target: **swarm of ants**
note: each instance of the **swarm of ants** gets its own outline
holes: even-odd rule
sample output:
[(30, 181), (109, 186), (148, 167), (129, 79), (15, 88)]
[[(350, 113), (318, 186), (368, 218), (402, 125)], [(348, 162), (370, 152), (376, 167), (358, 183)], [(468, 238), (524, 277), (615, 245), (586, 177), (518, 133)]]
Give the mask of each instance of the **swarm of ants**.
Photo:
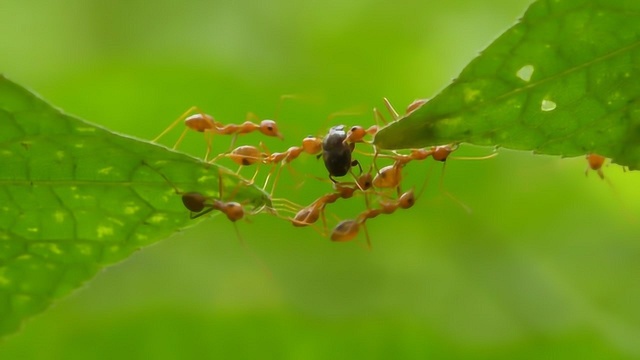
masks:
[[(270, 152), (261, 141), (258, 146), (246, 145), (234, 147), (240, 135), (258, 132), (265, 136), (283, 139), (276, 121), (267, 119), (261, 121), (254, 113), (249, 113), (245, 122), (238, 124), (224, 124), (196, 107), (192, 107), (173, 122), (152, 141), (156, 142), (179, 124), (184, 122), (185, 128), (172, 148), (177, 148), (189, 130), (204, 133), (206, 152), (202, 160), (215, 163), (224, 158), (240, 166), (235, 173), (220, 168), (218, 197), (205, 196), (200, 189), (178, 189), (171, 183), (176, 194), (181, 196), (183, 203), (191, 218), (197, 218), (213, 211), (220, 211), (233, 223), (244, 218), (246, 214), (243, 204), (233, 201), (233, 194), (223, 197), (222, 177), (234, 175), (240, 178), (242, 184), (253, 185), (261, 169), (268, 168), (262, 188), (266, 193), (271, 182), (269, 194), (272, 206), (251, 210), (251, 214), (265, 212), (290, 222), (295, 227), (311, 226), (322, 235), (336, 242), (343, 242), (356, 239), (362, 229), (365, 235), (367, 247), (372, 247), (366, 223), (380, 215), (387, 215), (413, 207), (426, 187), (426, 180), (419, 189), (402, 190), (404, 168), (411, 162), (425, 160), (429, 158), (442, 163), (442, 171), (451, 154), (458, 149), (458, 144), (449, 144), (409, 150), (402, 152), (378, 150), (373, 144), (373, 136), (388, 123), (380, 111), (373, 109), (375, 124), (367, 127), (358, 125), (348, 126), (342, 124), (331, 126), (324, 136), (306, 136), (297, 146), (292, 146), (281, 152)], [(283, 167), (291, 168), (291, 163), (304, 154), (321, 158), (327, 173), (329, 190), (304, 207), (284, 198), (273, 197)], [(342, 199), (357, 198), (363, 198), (364, 210), (349, 219), (339, 221), (330, 229), (325, 212), (328, 206)], [(217, 135), (232, 135), (232, 140), (228, 150), (211, 158), (213, 137)], [(417, 100), (407, 106), (404, 116), (399, 114), (385, 97), (384, 103), (394, 122), (424, 105), (428, 101), (424, 99)], [(593, 169), (603, 179), (602, 168), (606, 158), (596, 154), (587, 154), (588, 171)], [(241, 168), (251, 166), (257, 167), (251, 177), (241, 177)], [(361, 162), (361, 157), (368, 157), (371, 161), (370, 169), (364, 172)], [(441, 176), (441, 191), (469, 211), (468, 207), (443, 189)], [(493, 153), (482, 157), (458, 159), (486, 159), (497, 155)], [(380, 167), (379, 162), (390, 163)], [(315, 224), (321, 220), (321, 227)]]

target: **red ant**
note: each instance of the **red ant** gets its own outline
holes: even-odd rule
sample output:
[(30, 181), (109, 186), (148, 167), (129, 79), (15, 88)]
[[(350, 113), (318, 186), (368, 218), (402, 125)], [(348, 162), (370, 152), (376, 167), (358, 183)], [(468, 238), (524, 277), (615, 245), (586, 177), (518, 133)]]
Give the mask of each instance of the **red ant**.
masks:
[[(275, 120), (264, 120), (260, 121), (258, 117), (250, 111), (247, 115), (246, 121), (241, 124), (223, 124), (210, 115), (206, 114), (197, 107), (193, 106), (180, 116), (151, 142), (156, 142), (163, 136), (174, 128), (179, 122), (183, 121), (187, 128), (183, 131), (173, 147), (174, 150), (181, 142), (189, 129), (205, 134), (207, 145), (207, 151), (205, 155), (205, 162), (211, 151), (211, 136), (214, 134), (233, 135), (230, 148), (233, 148), (238, 135), (258, 131), (267, 136), (276, 137), (283, 139), (282, 135), (279, 131)], [(249, 120), (259, 121), (260, 123), (255, 123)]]
[[(224, 201), (220, 199), (204, 195), (198, 192), (188, 192), (182, 194), (182, 200), (183, 204), (190, 212), (190, 218), (193, 219), (200, 217), (214, 210), (217, 210), (225, 214), (232, 223), (237, 237), (242, 245), (260, 266), (266, 274), (270, 275), (271, 273), (268, 267), (244, 242), (241, 235), (236, 222), (245, 217), (245, 210), (242, 204), (234, 201)], [(222, 196), (222, 173), (220, 170), (219, 175), (219, 195)], [(255, 214), (261, 211), (264, 206), (250, 213)], [(179, 193), (177, 189), (174, 190)]]
[(399, 186), (401, 179), (401, 168), (410, 162), (416, 160), (420, 161), (432, 156), (439, 161), (445, 161), (449, 154), (455, 150), (455, 148), (448, 146), (440, 146), (438, 147), (432, 147), (428, 149), (424, 148), (420, 149), (411, 149), (409, 154), (401, 154), (395, 153), (391, 155), (381, 154), (383, 155), (377, 155), (384, 158), (390, 158), (394, 159), (394, 163), (379, 170), (374, 179), (373, 182), (374, 187), (381, 188), (391, 188)]
[[(377, 124), (373, 125), (366, 129), (364, 127), (357, 125), (352, 127), (347, 133), (346, 137), (343, 142), (346, 144), (354, 144), (358, 142), (365, 142), (371, 144), (373, 143), (369, 141), (364, 141), (364, 137), (368, 135), (374, 136), (380, 128), (379, 123), (386, 124), (387, 122), (383, 114), (375, 107), (373, 110), (375, 120)], [(407, 115), (414, 111), (427, 102), (426, 98), (413, 101), (407, 108), (406, 113)], [(391, 115), (394, 121), (398, 120), (400, 116), (387, 98), (383, 98), (383, 101), (388, 111)], [(378, 170), (376, 163), (377, 158), (379, 154), (377, 147), (373, 146), (374, 151), (373, 160), (374, 167)], [(419, 154), (411, 154), (417, 158)], [(428, 153), (425, 157), (429, 155)]]
[(380, 208), (368, 209), (363, 212), (354, 219), (345, 220), (339, 223), (333, 230), (331, 234), (331, 240), (337, 242), (345, 242), (354, 239), (358, 234), (361, 225), (364, 228), (368, 247), (371, 248), (370, 238), (366, 226), (366, 221), (374, 218), (381, 214), (392, 214), (398, 209), (407, 209), (412, 207), (416, 201), (416, 197), (412, 189), (402, 194), (397, 200), (392, 201), (386, 200), (380, 201)]
[(592, 153), (586, 155), (586, 159), (588, 163), (588, 167), (585, 171), (585, 175), (588, 175), (589, 170), (593, 170), (596, 171), (600, 178), (604, 180), (605, 178), (602, 168), (606, 160), (606, 158), (600, 155)]
[(225, 214), (230, 221), (235, 222), (242, 219), (245, 214), (243, 206), (237, 202), (226, 202), (212, 197), (206, 196), (198, 192), (188, 192), (183, 194), (182, 195), (182, 201), (184, 205), (191, 213), (189, 218), (194, 219), (204, 215), (214, 210), (217, 210)]
[[(273, 195), (283, 165), (288, 165), (303, 153), (314, 155), (318, 155), (322, 150), (322, 139), (312, 136), (307, 136), (302, 141), (302, 146), (292, 146), (284, 152), (270, 153), (264, 144), (260, 144), (264, 151), (260, 151), (257, 147), (249, 145), (240, 146), (227, 154), (222, 154), (212, 160), (215, 161), (220, 157), (227, 157), (240, 166), (237, 173), (245, 166), (256, 164), (274, 165), (265, 180), (264, 189), (266, 189), (269, 180), (275, 169), (276, 164), (281, 164), (272, 187), (271, 195)], [(257, 176), (259, 169), (257, 169), (252, 178), (248, 183), (252, 184)]]
[(320, 218), (322, 218), (324, 229), (326, 233), (326, 221), (324, 213), (324, 210), (327, 204), (333, 203), (340, 199), (348, 199), (354, 196), (355, 192), (359, 190), (365, 191), (371, 188), (372, 184), (372, 178), (370, 172), (358, 176), (356, 183), (335, 183), (334, 186), (335, 192), (326, 194), (320, 197), (307, 206), (298, 211), (291, 221), (294, 226), (299, 227), (308, 226), (313, 224)]
[[(351, 128), (347, 133), (346, 139), (343, 141), (350, 143), (364, 142), (364, 137), (368, 135), (374, 136), (376, 134), (380, 127), (379, 125), (373, 125), (366, 129), (362, 126), (356, 125)], [(427, 99), (420, 99), (410, 103), (406, 110), (405, 115), (409, 114), (417, 109), (427, 102)], [(383, 98), (383, 101), (387, 109), (392, 116), (394, 121), (400, 117), (387, 98)], [(373, 110), (376, 122), (386, 124), (387, 122), (381, 112), (376, 107)]]
[[(226, 201), (222, 200), (223, 188), (223, 169), (218, 167), (218, 197), (208, 196), (196, 191), (184, 192), (180, 191), (176, 185), (163, 173), (154, 167), (144, 162), (142, 162), (152, 170), (160, 175), (173, 189), (176, 194), (181, 195), (182, 201), (186, 209), (190, 211), (190, 219), (196, 219), (214, 210), (217, 210), (225, 214), (230, 221), (235, 222), (244, 218), (245, 212), (242, 204), (232, 201)], [(236, 189), (231, 196), (233, 196), (237, 193), (238, 189)]]
[(382, 154), (378, 157), (390, 158), (394, 159), (393, 165), (386, 166), (379, 170), (373, 181), (373, 186), (377, 188), (397, 188), (400, 193), (399, 186), (402, 180), (401, 169), (408, 163), (415, 160), (420, 161), (432, 156), (437, 161), (445, 162), (450, 154), (457, 149), (457, 146), (451, 145), (445, 145), (441, 146), (436, 146), (429, 148), (415, 149), (411, 149), (409, 154), (401, 154), (395, 153), (391, 155)]
[(266, 164), (270, 164), (274, 165), (267, 176), (265, 180), (264, 188), (266, 189), (269, 180), (275, 169), (275, 164), (280, 164), (274, 180), (270, 194), (273, 195), (283, 166), (288, 166), (289, 170), (293, 172), (293, 170), (290, 166), (291, 162), (298, 158), (301, 154), (305, 153), (311, 155), (319, 155), (322, 151), (322, 146), (323, 140), (320, 138), (315, 136), (309, 135), (302, 140), (302, 146), (294, 146), (289, 148), (284, 152), (279, 152), (268, 154), (263, 161)]
[[(402, 169), (408, 163), (415, 160), (419, 161), (427, 158), (430, 156), (436, 161), (443, 162), (442, 173), (440, 180), (440, 187), (443, 193), (460, 205), (470, 214), (471, 209), (447, 191), (442, 190), (446, 163), (449, 158), (450, 154), (458, 149), (458, 145), (454, 144), (435, 146), (429, 148), (415, 149), (411, 149), (410, 154), (401, 154), (395, 153), (390, 155), (386, 154), (379, 154), (378, 157), (389, 158), (394, 159), (394, 164), (381, 168), (373, 179), (373, 184), (374, 188), (396, 188), (399, 195), (401, 192), (400, 186), (402, 179)], [(457, 157), (454, 159), (467, 160), (482, 160), (494, 157), (498, 153), (494, 153), (489, 155), (481, 157)]]
[(218, 198), (204, 195), (202, 193), (194, 191), (188, 192), (182, 192), (163, 174), (154, 169), (157, 172), (174, 188), (175, 193), (181, 195), (183, 204), (190, 212), (190, 218), (195, 219), (209, 213), (214, 210), (217, 210), (225, 214), (230, 221), (235, 222), (244, 218), (245, 212), (243, 207), (240, 203), (232, 201), (223, 201), (222, 198), (223, 188), (222, 169), (218, 169), (219, 186), (218, 191)]
[(373, 125), (366, 129), (364, 127), (359, 125), (351, 126), (351, 129), (347, 133), (346, 137), (344, 140), (345, 143), (349, 143), (364, 142), (364, 137), (368, 135), (372, 136), (376, 134), (379, 129), (379, 125)]

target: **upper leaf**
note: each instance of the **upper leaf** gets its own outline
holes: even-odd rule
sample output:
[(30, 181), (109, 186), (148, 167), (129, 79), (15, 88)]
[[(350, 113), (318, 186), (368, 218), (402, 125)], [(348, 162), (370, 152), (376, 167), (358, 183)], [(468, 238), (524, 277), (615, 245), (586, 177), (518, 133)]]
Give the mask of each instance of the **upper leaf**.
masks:
[[(196, 191), (219, 198), (221, 170), (216, 166), (157, 145), (116, 134), (58, 111), (33, 94), (0, 75), (0, 335), (15, 331), (22, 319), (46, 308), (52, 300), (79, 286), (104, 266), (122, 259), (141, 247), (155, 242), (192, 223), (177, 192)], [(268, 197), (258, 188), (241, 185), (238, 177), (225, 171), (222, 175), (223, 197), (233, 196), (235, 202), (252, 203), (256, 207), (268, 204)]]
[(574, 156), (595, 153), (609, 157), (615, 162), (636, 169), (640, 167), (640, 43), (640, 3), (636, 0), (541, 0), (532, 4), (522, 19), (490, 45), (481, 55), (474, 59), (450, 85), (420, 108), (379, 131), (374, 141), (378, 147), (386, 149), (409, 148), (463, 142), (481, 145), (493, 145), (553, 155)]

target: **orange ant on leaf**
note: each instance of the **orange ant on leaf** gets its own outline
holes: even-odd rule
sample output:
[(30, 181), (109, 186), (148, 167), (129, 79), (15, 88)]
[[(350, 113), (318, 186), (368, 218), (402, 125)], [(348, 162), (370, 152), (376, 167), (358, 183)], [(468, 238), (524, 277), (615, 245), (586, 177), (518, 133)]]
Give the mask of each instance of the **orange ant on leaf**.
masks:
[(182, 194), (182, 201), (184, 205), (191, 213), (189, 218), (194, 219), (204, 215), (214, 210), (217, 210), (225, 214), (230, 221), (235, 222), (244, 218), (245, 213), (243, 207), (240, 203), (231, 201), (227, 202), (221, 200), (206, 196), (198, 192), (189, 192)]
[(597, 154), (591, 153), (586, 155), (586, 159), (588, 163), (588, 167), (585, 171), (585, 175), (589, 175), (588, 174), (590, 170), (596, 171), (599, 177), (604, 180), (605, 178), (602, 168), (607, 158)]
[[(368, 135), (373, 136), (377, 133), (380, 128), (380, 123), (387, 124), (386, 119), (378, 109), (373, 109), (376, 125), (373, 125), (366, 129), (362, 126), (357, 125), (352, 127), (347, 134), (345, 141), (351, 143), (364, 142), (364, 137)], [(382, 98), (385, 106), (393, 118), (392, 121), (399, 120), (400, 116), (387, 98)], [(407, 108), (405, 115), (407, 115), (415, 110), (428, 101), (425, 99), (414, 100)]]
[[(207, 162), (211, 150), (212, 140), (212, 136), (216, 134), (223, 135), (233, 135), (229, 149), (233, 148), (237, 139), (238, 135), (250, 133), (258, 131), (266, 136), (275, 137), (283, 139), (282, 135), (279, 131), (276, 121), (267, 119), (261, 121), (252, 111), (247, 114), (245, 122), (238, 124), (224, 124), (218, 121), (212, 116), (205, 113), (196, 106), (190, 108), (174, 121), (151, 142), (156, 142), (174, 128), (179, 123), (183, 121), (186, 127), (181, 134), (172, 148), (176, 149), (183, 139), (189, 129), (205, 134), (205, 140), (207, 144), (207, 150), (204, 158)], [(286, 96), (280, 98), (281, 103)], [(281, 107), (279, 103), (278, 110)]]
[[(245, 209), (241, 203), (234, 201), (229, 201), (223, 200), (223, 169), (218, 167), (218, 197), (204, 195), (202, 192), (194, 191), (183, 192), (164, 174), (157, 169), (147, 164), (151, 169), (157, 173), (172, 187), (175, 194), (180, 195), (183, 205), (190, 212), (189, 217), (193, 220), (216, 210), (226, 215), (227, 219), (234, 223), (234, 227), (239, 238), (241, 239), (239, 232), (235, 223), (245, 217)], [(228, 197), (233, 198), (238, 190), (238, 188)]]
[(393, 164), (380, 169), (374, 178), (373, 183), (374, 187), (379, 188), (398, 188), (398, 194), (401, 194), (400, 186), (402, 179), (402, 170), (406, 164), (412, 161), (419, 161), (427, 159), (430, 155), (436, 161), (443, 162), (442, 172), (440, 180), (440, 187), (443, 193), (460, 205), (470, 214), (471, 209), (451, 194), (443, 189), (443, 184), (445, 168), (448, 159), (467, 160), (483, 160), (495, 157), (498, 153), (493, 153), (489, 155), (480, 157), (450, 157), (451, 154), (458, 149), (458, 144), (447, 144), (449, 145), (433, 146), (428, 148), (416, 149), (411, 149), (409, 154), (401, 154), (397, 153), (387, 154), (378, 154), (378, 158), (390, 158), (394, 160)]

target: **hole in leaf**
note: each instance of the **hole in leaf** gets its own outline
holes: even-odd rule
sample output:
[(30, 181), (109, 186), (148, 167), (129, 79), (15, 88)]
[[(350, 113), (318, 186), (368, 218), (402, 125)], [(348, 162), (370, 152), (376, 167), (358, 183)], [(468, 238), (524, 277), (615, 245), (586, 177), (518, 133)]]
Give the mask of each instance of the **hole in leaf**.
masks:
[(529, 82), (531, 78), (534, 71), (534, 66), (532, 65), (525, 65), (516, 72), (516, 75), (523, 80), (527, 82)]
[(557, 105), (556, 103), (550, 100), (544, 99), (543, 98), (541, 105), (541, 110), (544, 111), (551, 111), (555, 109), (556, 109)]

